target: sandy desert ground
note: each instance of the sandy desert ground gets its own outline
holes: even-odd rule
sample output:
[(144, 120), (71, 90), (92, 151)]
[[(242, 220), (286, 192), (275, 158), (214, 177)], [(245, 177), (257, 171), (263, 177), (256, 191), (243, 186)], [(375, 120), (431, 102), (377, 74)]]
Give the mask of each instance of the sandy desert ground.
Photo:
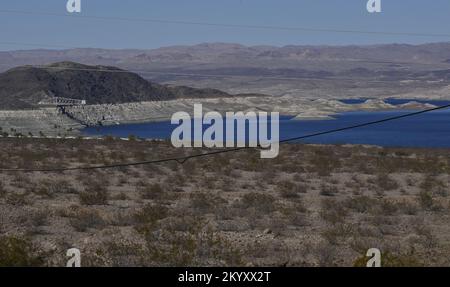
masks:
[[(111, 169), (54, 173), (40, 173), (0, 172), (0, 266), (65, 266), (66, 250), (75, 246), (82, 251), (82, 266), (355, 266), (364, 266), (366, 249), (374, 247), (382, 249), (384, 266), (448, 266), (450, 246), (450, 200), (449, 196), (450, 149), (400, 149), (365, 146), (327, 146), (291, 144), (282, 146), (280, 156), (274, 160), (261, 160), (258, 151), (249, 150), (190, 160), (182, 165), (175, 162)], [(121, 141), (109, 138), (104, 140), (34, 139), (0, 139), (0, 168), (71, 167), (148, 160), (201, 152), (203, 150), (181, 150), (172, 148), (168, 142)]]

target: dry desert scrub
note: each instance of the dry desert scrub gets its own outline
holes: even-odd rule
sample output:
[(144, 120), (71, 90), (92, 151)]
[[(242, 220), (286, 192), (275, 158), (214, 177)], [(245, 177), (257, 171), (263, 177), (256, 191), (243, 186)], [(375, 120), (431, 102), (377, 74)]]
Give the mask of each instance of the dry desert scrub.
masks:
[[(81, 249), (84, 266), (364, 266), (366, 249), (377, 247), (382, 250), (385, 266), (444, 266), (450, 264), (448, 257), (450, 237), (449, 171), (449, 149), (395, 149), (355, 146), (323, 146), (292, 144), (282, 146), (280, 156), (273, 160), (260, 160), (259, 152), (250, 150), (204, 158), (192, 159), (181, 165), (174, 162), (114, 169), (47, 173), (0, 172), (0, 266), (65, 266), (65, 250), (74, 247)], [(71, 167), (156, 159), (183, 155), (199, 151), (173, 149), (169, 143), (133, 140), (31, 139), (0, 139), (0, 168)]]

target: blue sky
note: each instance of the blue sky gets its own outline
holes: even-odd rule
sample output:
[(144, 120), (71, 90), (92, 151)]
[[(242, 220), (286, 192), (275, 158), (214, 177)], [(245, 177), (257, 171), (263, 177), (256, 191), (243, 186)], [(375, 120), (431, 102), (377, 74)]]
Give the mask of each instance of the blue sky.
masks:
[[(332, 33), (234, 28), (142, 22), (112, 21), (64, 17), (47, 16), (32, 14), (27, 15), (1, 12), (5, 10), (15, 10), (67, 14), (65, 8), (66, 0), (1, 0), (0, 5), (0, 50), (41, 48), (22, 44), (44, 44), (50, 46), (117, 48), (155, 48), (163, 46), (193, 44), (208, 42), (230, 42), (251, 45), (327, 44), (331, 45), (358, 44), (446, 42), (450, 41), (450, 37), (428, 37)], [(450, 34), (450, 0), (382, 0), (383, 12), (379, 14), (370, 14), (365, 10), (367, 0), (127, 0), (82, 0), (83, 15), (88, 16), (138, 18), (249, 25), (282, 26), (345, 30), (357, 30), (443, 34)], [(4, 42), (15, 42), (18, 44), (8, 44)]]

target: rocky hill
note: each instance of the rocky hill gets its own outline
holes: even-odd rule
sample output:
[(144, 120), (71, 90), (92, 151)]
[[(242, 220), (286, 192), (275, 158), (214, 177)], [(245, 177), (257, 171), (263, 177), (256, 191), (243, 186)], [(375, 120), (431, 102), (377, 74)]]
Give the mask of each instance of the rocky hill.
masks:
[(167, 86), (149, 82), (138, 75), (115, 67), (105, 66), (91, 66), (70, 62), (60, 62), (49, 65), (37, 67), (31, 66), (24, 66), (15, 68), (0, 74), (0, 109), (26, 109), (36, 107), (41, 100), (57, 96), (62, 97), (86, 100), (90, 104), (112, 104), (174, 99), (181, 98), (229, 97), (229, 94), (213, 89), (197, 89), (185, 87)]
[[(437, 43), (417, 45), (398, 44), (355, 46), (286, 46), (282, 47), (266, 46), (245, 46), (237, 44), (219, 43), (206, 43), (192, 46), (174, 46), (148, 50), (129, 49), (119, 50), (84, 48), (61, 50), (48, 50), (44, 49), (0, 52), (0, 72), (20, 65), (42, 65), (55, 62), (68, 61), (90, 65), (112, 66), (135, 73), (151, 83), (151, 87), (163, 89), (166, 99), (181, 97), (188, 98), (229, 96), (228, 94), (238, 94), (261, 93), (276, 96), (294, 95), (305, 98), (351, 98), (355, 97), (374, 98), (396, 97), (427, 98), (431, 94), (436, 98), (449, 98), (448, 90), (450, 86), (450, 43)], [(92, 103), (106, 102), (97, 98)], [(23, 101), (14, 105), (24, 106)], [(129, 97), (140, 97), (138, 93)]]

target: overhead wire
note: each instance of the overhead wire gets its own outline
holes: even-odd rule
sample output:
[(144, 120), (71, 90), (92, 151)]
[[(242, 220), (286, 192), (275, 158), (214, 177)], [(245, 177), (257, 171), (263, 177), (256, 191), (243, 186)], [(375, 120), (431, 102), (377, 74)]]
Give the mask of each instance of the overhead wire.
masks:
[[(49, 173), (70, 171), (83, 170), (91, 170), (106, 169), (126, 167), (137, 166), (152, 164), (159, 164), (169, 162), (176, 162), (182, 164), (191, 159), (207, 157), (222, 154), (246, 150), (255, 148), (246, 146), (244, 147), (240, 147), (216, 150), (210, 152), (178, 157), (173, 157), (153, 160), (136, 162), (122, 163), (107, 165), (85, 166), (77, 167), (55, 168), (41, 168), (31, 169), (9, 168), (1, 168), (0, 172), (23, 172), (27, 173), (32, 172), (44, 172)], [(363, 123), (324, 131), (301, 136), (298, 136), (280, 140), (279, 143), (286, 143), (293, 142), (325, 135), (359, 128), (383, 123), (390, 122), (431, 112), (450, 108), (450, 104), (441, 106), (391, 117), (389, 117), (378, 120)]]

